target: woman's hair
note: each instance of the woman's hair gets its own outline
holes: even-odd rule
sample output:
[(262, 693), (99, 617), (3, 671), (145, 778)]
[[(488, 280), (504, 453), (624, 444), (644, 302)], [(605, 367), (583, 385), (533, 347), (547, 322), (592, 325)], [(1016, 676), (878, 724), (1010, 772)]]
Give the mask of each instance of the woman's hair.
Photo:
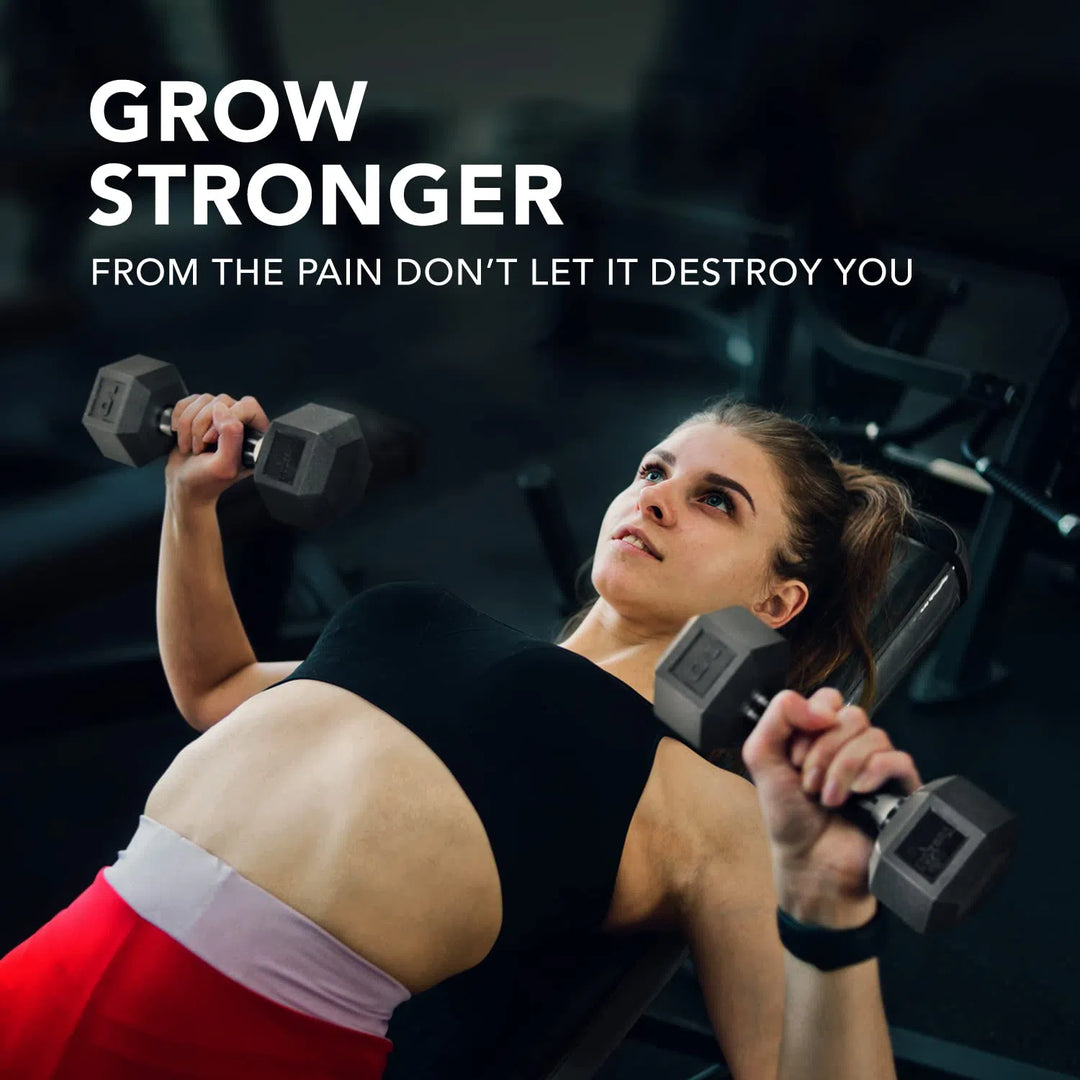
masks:
[[(821, 439), (801, 423), (766, 409), (732, 399), (723, 399), (684, 420), (674, 431), (707, 421), (728, 427), (756, 444), (770, 456), (783, 487), (788, 533), (787, 542), (773, 553), (771, 571), (777, 580), (798, 579), (808, 585), (809, 597), (804, 609), (781, 629), (790, 643), (792, 659), (788, 685), (804, 694), (821, 685), (850, 657), (856, 656), (867, 674), (859, 703), (868, 707), (875, 695), (875, 663), (866, 633), (874, 601), (884, 587), (896, 542), (912, 509), (909, 491), (900, 482), (857, 465), (844, 463), (833, 457)], [(568, 622), (564, 637), (583, 619), (592, 603)]]

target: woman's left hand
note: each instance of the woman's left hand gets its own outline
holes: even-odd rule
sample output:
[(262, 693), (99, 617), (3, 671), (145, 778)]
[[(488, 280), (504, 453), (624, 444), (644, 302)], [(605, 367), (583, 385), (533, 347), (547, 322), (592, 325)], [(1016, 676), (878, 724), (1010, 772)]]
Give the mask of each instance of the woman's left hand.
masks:
[(800, 921), (839, 926), (863, 923), (875, 904), (868, 892), (868, 860), (874, 844), (863, 832), (833, 811), (854, 794), (872, 793), (894, 778), (909, 794), (923, 784), (909, 754), (896, 750), (884, 730), (872, 727), (863, 708), (844, 705), (840, 692), (826, 687), (807, 699), (793, 691), (784, 691), (774, 697), (743, 748), (743, 758), (755, 783), (773, 851), (774, 876), (782, 908)]

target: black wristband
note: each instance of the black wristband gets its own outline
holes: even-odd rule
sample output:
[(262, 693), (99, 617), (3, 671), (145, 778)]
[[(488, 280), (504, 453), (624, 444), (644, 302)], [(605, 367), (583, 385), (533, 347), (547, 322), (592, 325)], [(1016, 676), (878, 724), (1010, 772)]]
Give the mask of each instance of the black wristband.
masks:
[(884, 950), (887, 934), (883, 908), (879, 905), (874, 916), (864, 925), (849, 929), (833, 929), (810, 923), (803, 923), (793, 918), (778, 907), (777, 919), (780, 938), (785, 949), (794, 956), (824, 971), (829, 971), (859, 963), (880, 955)]

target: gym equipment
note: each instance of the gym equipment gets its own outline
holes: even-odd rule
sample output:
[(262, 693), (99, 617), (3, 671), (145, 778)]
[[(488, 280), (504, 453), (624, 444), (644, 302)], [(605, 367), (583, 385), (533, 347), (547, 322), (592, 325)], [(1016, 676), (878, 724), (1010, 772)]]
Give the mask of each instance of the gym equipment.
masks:
[[(909, 690), (913, 700), (926, 704), (964, 699), (998, 685), (1007, 673), (993, 656), (1008, 588), (1028, 547), (1042, 544), (1055, 554), (1063, 552), (1062, 541), (1075, 543), (1077, 516), (1064, 505), (1071, 497), (1061, 483), (1067, 476), (1068, 439), (1075, 410), (1076, 334), (1066, 292), (1056, 278), (928, 252), (914, 251), (929, 309), (921, 312), (918, 304), (891, 320), (882, 312), (871, 328), (865, 316), (853, 324), (841, 302), (818, 291), (793, 290), (799, 321), (820, 372), (836, 367), (839, 386), (853, 374), (890, 381), (907, 395), (908, 413), (937, 404), (937, 410), (919, 421), (866, 416), (867, 406), (852, 402), (860, 423), (823, 426), (822, 435), (863, 459), (871, 448), (895, 470), (932, 494), (942, 486), (939, 497), (954, 518), (969, 489), (981, 493), (973, 502), (972, 595), (917, 674)], [(826, 241), (821, 227), (794, 240), (795, 251), (818, 250)], [(905, 339), (898, 348), (877, 344), (887, 329)], [(919, 454), (915, 442), (934, 447), (932, 456)], [(954, 431), (958, 420), (968, 425), (966, 437)], [(821, 414), (820, 400), (811, 409)]]
[(559, 611), (564, 616), (570, 616), (580, 605), (577, 583), (578, 571), (582, 562), (556, 482), (553, 470), (547, 464), (536, 464), (520, 471), (517, 477), (517, 484), (525, 500), (542, 543), (545, 554), (554, 574), (559, 594)]
[(970, 462), (978, 474), (990, 482), (992, 488), (1001, 490), (1052, 524), (1063, 539), (1075, 541), (1080, 538), (1080, 514), (1070, 511), (1059, 505), (1045, 493), (1041, 493), (1014, 473), (983, 452), (984, 445), (1001, 417), (997, 411), (989, 410), (971, 435), (961, 443), (961, 451), (966, 460)]
[[(360, 502), (371, 472), (372, 458), (356, 416), (310, 402), (274, 420), (265, 434), (245, 428), (242, 461), (245, 467), (254, 469), (254, 483), (272, 517), (303, 529), (323, 525), (338, 513)], [(176, 367), (141, 354), (100, 368), (81, 421), (104, 456), (123, 464), (138, 467), (169, 452), (176, 442), (170, 426), (173, 405), (189, 393)]]
[[(851, 797), (838, 811), (875, 841), (869, 869), (870, 891), (918, 933), (955, 926), (998, 880), (1008, 865), (1016, 844), (1016, 816), (961, 776), (950, 776), (930, 782), (908, 796), (894, 781), (872, 795)], [(705, 754), (741, 743), (760, 718), (773, 694), (783, 687), (789, 661), (788, 641), (745, 609), (736, 607), (692, 618), (661, 657), (656, 672), (654, 709), (658, 717), (698, 752)]]

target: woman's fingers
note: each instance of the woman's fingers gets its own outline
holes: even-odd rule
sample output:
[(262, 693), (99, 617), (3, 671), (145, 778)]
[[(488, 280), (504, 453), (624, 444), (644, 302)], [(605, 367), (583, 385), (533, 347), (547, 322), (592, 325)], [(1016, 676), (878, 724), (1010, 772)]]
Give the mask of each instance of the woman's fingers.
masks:
[(805, 794), (830, 809), (840, 806), (852, 793), (863, 794), (874, 791), (890, 779), (898, 779), (910, 793), (922, 784), (910, 755), (895, 750), (886, 731), (871, 726), (866, 712), (858, 706), (844, 705), (840, 693), (826, 688), (805, 699), (792, 691), (785, 691), (774, 698), (743, 747), (743, 757), (758, 784), (773, 774), (779, 779), (783, 772), (797, 780)]
[(254, 397), (248, 395), (243, 397), (233, 405), (231, 412), (241, 423), (258, 431), (265, 431), (269, 426), (269, 421), (262, 407)]
[(798, 734), (792, 737), (790, 756), (791, 763), (795, 769), (801, 769), (810, 748), (813, 744), (813, 740), (810, 736), (803, 734)]
[[(811, 709), (822, 716), (834, 717), (844, 703), (841, 693), (834, 688), (825, 687), (818, 690), (807, 699)], [(801, 769), (807, 755), (815, 740), (815, 736), (804, 733), (798, 733), (792, 737), (790, 748), (790, 762), (797, 769)]]
[(171, 419), (171, 426), (177, 436), (177, 448), (183, 455), (191, 454), (191, 424), (194, 417), (206, 403), (212, 400), (212, 394), (193, 394), (182, 399), (174, 407)]
[(217, 442), (224, 427), (228, 425), (235, 425), (238, 431), (242, 433), (245, 427), (257, 431), (264, 432), (269, 426), (269, 422), (263, 409), (253, 397), (247, 396), (236, 402), (226, 395), (219, 395), (213, 404), (212, 421), (203, 437), (204, 443)]
[(206, 437), (213, 424), (216, 411), (221, 406), (230, 407), (235, 403), (233, 398), (226, 394), (219, 394), (202, 404), (191, 420), (191, 452), (195, 454), (201, 453), (205, 447), (206, 442), (213, 442), (217, 433), (209, 441)]
[(268, 427), (264, 412), (254, 398), (245, 398), (238, 402), (228, 394), (213, 395), (205, 393), (188, 395), (173, 407), (171, 425), (177, 436), (177, 449), (184, 455), (201, 453), (207, 445), (217, 442), (222, 423), (233, 417), (242, 423), (262, 423), (261, 431)]
[(821, 792), (827, 771), (834, 757), (843, 745), (869, 728), (869, 720), (864, 710), (857, 706), (844, 706), (836, 712), (836, 725), (830, 730), (818, 737), (808, 752), (802, 767), (802, 789), (808, 795), (815, 795)]
[(223, 423), (229, 420), (234, 420), (257, 431), (266, 431), (270, 425), (265, 412), (257, 400), (249, 394), (238, 401), (227, 394), (212, 395), (204, 393), (189, 395), (177, 402), (172, 411), (171, 427), (177, 433), (177, 446), (182, 454), (200, 453), (208, 443), (216, 442)]
[(852, 794), (867, 794), (877, 790), (890, 780), (898, 780), (909, 795), (923, 785), (922, 781), (911, 755), (903, 751), (891, 750), (875, 754), (869, 758), (862, 769), (852, 782), (849, 789)]
[(244, 435), (243, 425), (237, 420), (229, 416), (224, 418), (218, 427), (215, 437), (217, 441), (217, 450), (212, 459), (211, 466), (213, 475), (222, 480), (235, 480), (242, 470), (242, 450)]
[(808, 700), (793, 690), (785, 690), (775, 695), (743, 746), (743, 759), (758, 784), (768, 773), (778, 776), (791, 774), (790, 747), (792, 738), (804, 734), (814, 737), (834, 727), (838, 721), (826, 706), (826, 700), (819, 699), (813, 707)]
[(824, 776), (820, 784), (820, 801), (825, 807), (834, 808), (842, 804), (848, 796), (853, 782), (864, 770), (873, 756), (894, 750), (888, 736), (881, 728), (868, 727), (839, 746), (825, 767)]
[(831, 687), (822, 687), (816, 691), (807, 699), (808, 703), (813, 710), (822, 714), (831, 716), (836, 714), (844, 705), (844, 699), (839, 690)]

